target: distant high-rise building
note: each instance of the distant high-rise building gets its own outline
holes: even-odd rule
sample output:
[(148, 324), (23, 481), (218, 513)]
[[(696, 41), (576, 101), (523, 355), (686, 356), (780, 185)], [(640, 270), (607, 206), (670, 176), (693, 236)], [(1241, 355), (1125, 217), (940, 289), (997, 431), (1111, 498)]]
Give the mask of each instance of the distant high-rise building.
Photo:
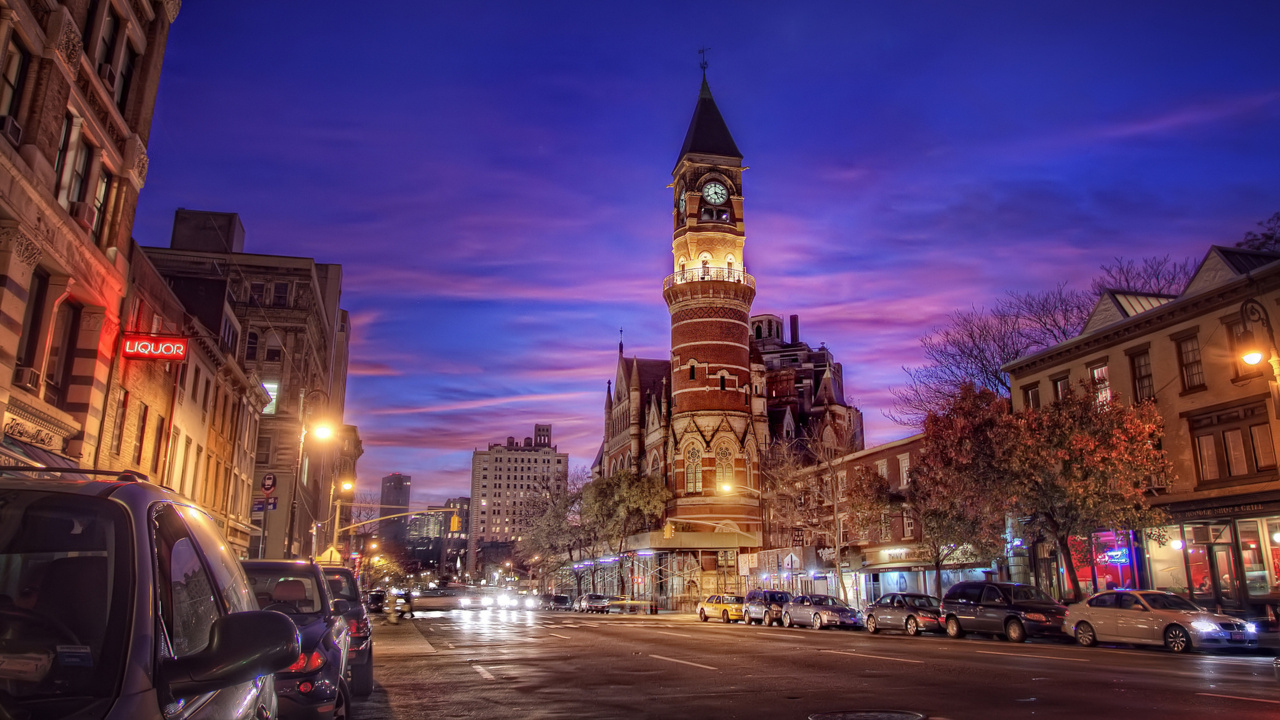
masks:
[(525, 437), (521, 444), (513, 437), (508, 437), (505, 444), (491, 443), (485, 451), (473, 451), (470, 508), (467, 537), (467, 572), (475, 572), (478, 556), (486, 546), (511, 544), (520, 540), (524, 526), (525, 500), (546, 493), (564, 493), (567, 485), (568, 453), (559, 453), (551, 441), (551, 424), (536, 424), (533, 437)]
[[(400, 473), (393, 473), (382, 478), (380, 502), (380, 516), (384, 517), (406, 513), (409, 506), (411, 477)], [(381, 523), (380, 533), (385, 538), (403, 547), (407, 546), (410, 525), (408, 516), (393, 517)]]

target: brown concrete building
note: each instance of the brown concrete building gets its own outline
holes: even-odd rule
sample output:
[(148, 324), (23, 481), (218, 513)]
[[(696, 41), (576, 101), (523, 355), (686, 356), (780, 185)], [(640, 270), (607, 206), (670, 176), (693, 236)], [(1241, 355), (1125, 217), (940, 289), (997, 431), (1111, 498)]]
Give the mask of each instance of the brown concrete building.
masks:
[(64, 3), (0, 1), (0, 46), (4, 66), (0, 86), (0, 311), (0, 393), (6, 455), (16, 462), (91, 466), (102, 442), (105, 391), (121, 326), (121, 308), (129, 274), (131, 234), (137, 200), (147, 174), (146, 147), (169, 27), (181, 6), (176, 0), (70, 0)]
[[(1085, 392), (1125, 402), (1154, 402), (1165, 422), (1164, 444), (1173, 472), (1150, 482), (1151, 501), (1168, 512), (1169, 524), (1162, 535), (1100, 528), (1090, 538), (1080, 538), (1081, 556), (1076, 563), (1087, 591), (1114, 586), (1163, 589), (1246, 616), (1265, 617), (1280, 604), (1280, 485), (1276, 449), (1280, 428), (1275, 359), (1268, 365), (1265, 355), (1275, 353), (1272, 319), (1280, 319), (1280, 254), (1213, 246), (1186, 289), (1177, 297), (1119, 292), (1104, 293), (1079, 337), (1006, 365), (1011, 376), (1015, 410), (1047, 404), (1067, 392)], [(1032, 547), (1033, 576), (1050, 590), (1062, 586), (1060, 564), (1054, 552)], [(1246, 331), (1261, 341), (1262, 362), (1251, 366), (1241, 360)], [(1242, 315), (1242, 302), (1255, 300), (1268, 317)]]
[(552, 425), (536, 423), (533, 437), (525, 437), (521, 443), (513, 436), (507, 438), (505, 443), (492, 443), (484, 450), (473, 451), (469, 517), (464, 520), (467, 556), (466, 573), (485, 573), (485, 565), (510, 559), (516, 542), (521, 540), (527, 515), (523, 505), (529, 498), (548, 493), (560, 494), (567, 491), (568, 453), (560, 453), (552, 441)]

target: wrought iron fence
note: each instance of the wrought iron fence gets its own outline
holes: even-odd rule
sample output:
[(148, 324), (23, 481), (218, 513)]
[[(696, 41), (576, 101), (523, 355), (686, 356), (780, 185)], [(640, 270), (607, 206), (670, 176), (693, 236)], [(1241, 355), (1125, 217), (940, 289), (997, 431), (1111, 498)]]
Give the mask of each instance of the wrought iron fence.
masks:
[(714, 281), (746, 284), (750, 287), (755, 287), (755, 281), (754, 277), (738, 269), (705, 266), (676, 272), (666, 278), (663, 286), (664, 290), (679, 284), (690, 282)]

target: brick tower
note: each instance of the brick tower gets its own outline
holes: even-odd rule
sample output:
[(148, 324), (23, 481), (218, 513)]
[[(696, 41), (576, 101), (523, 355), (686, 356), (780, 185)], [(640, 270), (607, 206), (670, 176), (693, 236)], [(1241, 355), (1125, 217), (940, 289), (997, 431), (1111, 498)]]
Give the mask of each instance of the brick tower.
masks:
[(673, 173), (674, 215), (672, 248), (675, 271), (664, 281), (664, 298), (671, 314), (671, 417), (669, 486), (676, 498), (669, 508), (668, 519), (685, 525), (688, 532), (760, 531), (758, 463), (765, 424), (763, 398), (752, 390), (749, 317), (755, 293), (755, 279), (744, 272), (743, 169), (741, 155), (714, 100), (704, 76), (697, 104)]

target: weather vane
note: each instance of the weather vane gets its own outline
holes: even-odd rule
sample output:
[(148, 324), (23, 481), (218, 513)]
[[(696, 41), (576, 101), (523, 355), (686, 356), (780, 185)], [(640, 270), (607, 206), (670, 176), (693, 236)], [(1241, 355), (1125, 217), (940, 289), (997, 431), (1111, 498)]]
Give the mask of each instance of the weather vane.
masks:
[(704, 80), (708, 66), (708, 63), (706, 59), (706, 52), (711, 49), (704, 47), (697, 50), (700, 57), (699, 66), (703, 72)]

